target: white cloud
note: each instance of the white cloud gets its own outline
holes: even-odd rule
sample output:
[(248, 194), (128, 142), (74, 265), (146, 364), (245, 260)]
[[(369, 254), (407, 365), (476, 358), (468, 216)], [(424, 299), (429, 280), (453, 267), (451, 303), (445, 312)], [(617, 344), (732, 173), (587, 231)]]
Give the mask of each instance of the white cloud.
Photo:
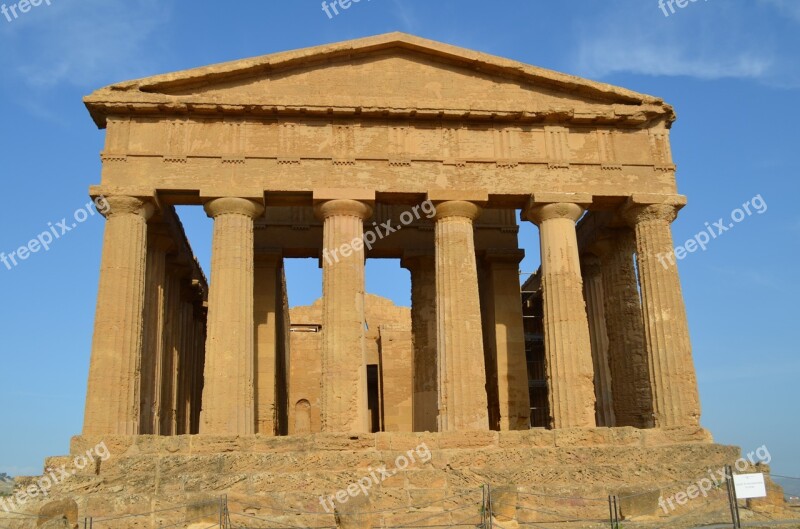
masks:
[(616, 73), (631, 73), (658, 76), (688, 76), (704, 79), (737, 78), (761, 78), (769, 71), (773, 61), (769, 57), (748, 53), (730, 56), (702, 56), (697, 54), (697, 50), (686, 49), (679, 46), (670, 46), (649, 42), (633, 42), (627, 39), (623, 40), (608, 39), (593, 42), (589, 45), (582, 46), (579, 51), (579, 67), (584, 74), (595, 77), (603, 77)]
[(169, 3), (155, 0), (81, 0), (77, 2), (54, 3), (49, 7), (42, 6), (29, 12), (3, 29), (2, 36), (6, 49), (13, 49), (13, 53), (5, 54), (11, 70), (27, 84), (37, 88), (47, 88), (67, 83), (81, 87), (94, 87), (114, 80), (125, 79), (149, 73), (156, 67), (150, 62), (158, 59), (153, 52), (153, 35), (169, 18)]
[(776, 29), (776, 8), (787, 15), (800, 18), (800, 0), (759, 0), (758, 4), (736, 0), (724, 3), (692, 3), (668, 17), (664, 17), (656, 2), (626, 3), (610, 3), (589, 22), (585, 21), (577, 27), (576, 50), (573, 56), (573, 70), (580, 75), (597, 78), (622, 73), (656, 76), (686, 76), (707, 80), (730, 78), (749, 79), (774, 86), (791, 87), (800, 86), (800, 74), (794, 54), (789, 51), (795, 36)]

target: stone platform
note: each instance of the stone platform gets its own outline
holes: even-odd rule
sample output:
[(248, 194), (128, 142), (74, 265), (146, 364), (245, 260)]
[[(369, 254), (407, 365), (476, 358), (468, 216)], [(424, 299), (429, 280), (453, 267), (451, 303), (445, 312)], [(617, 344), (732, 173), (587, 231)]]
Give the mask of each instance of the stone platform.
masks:
[[(608, 517), (607, 495), (639, 495), (622, 505), (625, 516), (659, 515), (658, 496), (676, 493), (675, 484), (694, 481), (740, 457), (739, 448), (714, 444), (707, 431), (696, 428), (648, 429), (598, 428), (510, 432), (386, 433), (356, 435), (324, 434), (290, 437), (253, 436), (235, 437), (200, 436), (73, 438), (70, 456), (49, 458), (45, 465), (50, 471), (63, 467), (71, 475), (51, 490), (47, 498), (30, 499), (21, 510), (32, 515), (62, 510), (76, 524), (91, 516), (94, 529), (111, 528), (206, 527), (218, 521), (220, 498), (225, 495), (234, 527), (388, 527), (474, 527), (480, 522), (486, 484), (490, 487), (497, 520), (513, 520), (507, 525), (574, 520), (573, 527), (592, 527)], [(106, 460), (77, 471), (74, 460), (102, 442), (108, 450)], [(379, 478), (370, 483), (366, 497), (363, 493), (324, 505), (324, 500), (371, 476)], [(0, 509), (0, 526), (16, 529), (35, 527), (45, 519), (10, 517)], [(36, 483), (37, 478), (18, 478), (20, 489)], [(409, 463), (405, 469), (395, 469), (402, 455)], [(334, 502), (336, 514), (325, 512)], [(391, 476), (375, 470), (384, 466)]]

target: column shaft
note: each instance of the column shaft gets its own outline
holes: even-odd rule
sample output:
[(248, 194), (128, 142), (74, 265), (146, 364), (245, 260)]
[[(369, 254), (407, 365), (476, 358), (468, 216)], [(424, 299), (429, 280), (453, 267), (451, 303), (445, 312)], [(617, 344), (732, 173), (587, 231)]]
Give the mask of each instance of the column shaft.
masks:
[(404, 258), (403, 266), (409, 270), (411, 275), (411, 307), (413, 351), (413, 373), (412, 404), (413, 430), (419, 432), (437, 432), (438, 403), (436, 361), (436, 277), (435, 258), (433, 253)]
[(180, 283), (179, 270), (173, 266), (168, 267), (165, 295), (165, 313), (163, 339), (159, 400), (160, 405), (159, 416), (159, 429), (157, 433), (161, 435), (175, 435), (177, 431), (177, 398), (178, 382), (177, 378), (180, 359)]
[(256, 433), (267, 435), (276, 435), (276, 368), (278, 345), (278, 298), (280, 286), (278, 282), (278, 268), (280, 256), (276, 255), (257, 255), (255, 266), (255, 335), (256, 347), (255, 366), (256, 388), (255, 393)]
[(436, 271), (437, 367), (439, 385), (439, 431), (478, 430), (489, 430), (483, 343), (483, 339), (473, 222), (480, 215), (480, 208), (470, 202), (450, 201), (437, 205), (435, 233)]
[(653, 402), (655, 427), (686, 426), (695, 426), (699, 424), (700, 406), (685, 309), (677, 267), (673, 264), (661, 263), (657, 256), (671, 254), (673, 247), (670, 224), (677, 214), (674, 205), (656, 204), (645, 206), (635, 206), (626, 213), (635, 229), (644, 325)]
[[(497, 250), (487, 252), (487, 259), (484, 286), (488, 291), (484, 295), (484, 329), (486, 346), (492, 353), (489, 357), (494, 364), (493, 368), (496, 378), (488, 383), (496, 386), (499, 421), (496, 426), (502, 431), (511, 430), (524, 430), (530, 428), (530, 402), (523, 322), (519, 269), (518, 265), (524, 255), (522, 251), (516, 250), (505, 251)], [(489, 369), (487, 364), (487, 379)]]
[(579, 260), (575, 224), (584, 211), (582, 207), (571, 203), (555, 203), (531, 206), (527, 212), (528, 218), (538, 224), (540, 229), (542, 282), (546, 360), (546, 374), (548, 382), (551, 420), (551, 428), (595, 427), (595, 406), (594, 379), (590, 340)]
[(362, 202), (338, 199), (325, 202), (317, 206), (317, 215), (324, 220), (323, 239), (323, 282), (322, 381), (321, 396), (322, 430), (326, 432), (368, 432), (369, 426), (366, 362), (364, 301), (365, 293), (365, 257), (363, 243), (363, 221), (372, 214), (371, 208)]
[(158, 426), (160, 389), (160, 365), (163, 348), (163, 332), (165, 305), (166, 271), (167, 252), (171, 245), (171, 241), (163, 235), (149, 237), (146, 271), (146, 277), (142, 363), (140, 406), (141, 411), (140, 424), (140, 434), (155, 434), (160, 430)]
[(105, 228), (96, 314), (83, 431), (84, 435), (135, 435), (139, 433), (140, 419), (140, 385), (145, 281), (147, 220), (153, 213), (152, 206), (136, 198), (120, 196), (107, 198), (110, 207)]
[(220, 198), (205, 204), (206, 211), (214, 220), (212, 248), (211, 281), (209, 287), (208, 329), (202, 411), (200, 432), (206, 434), (253, 434), (255, 429), (254, 404), (254, 275), (254, 219), (263, 213), (263, 206), (242, 198)]
[(612, 396), (612, 378), (609, 364), (608, 353), (609, 342), (606, 327), (606, 318), (604, 308), (605, 293), (603, 287), (599, 258), (592, 256), (582, 258), (581, 264), (584, 280), (584, 290), (589, 326), (592, 355), (595, 377), (596, 417), (598, 426), (607, 427), (616, 426), (614, 407), (614, 400)]
[(608, 352), (615, 414), (617, 426), (630, 426), (643, 428), (652, 427), (652, 400), (642, 317), (642, 310), (633, 258), (635, 250), (635, 238), (632, 230), (615, 230), (602, 243), (601, 257), (607, 333), (609, 344)]

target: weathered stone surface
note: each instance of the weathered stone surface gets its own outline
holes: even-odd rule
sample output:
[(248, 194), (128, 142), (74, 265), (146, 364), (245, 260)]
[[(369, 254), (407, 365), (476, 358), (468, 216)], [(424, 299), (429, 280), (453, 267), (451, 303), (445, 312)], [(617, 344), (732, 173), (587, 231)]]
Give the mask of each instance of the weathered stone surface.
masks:
[(675, 206), (670, 204), (633, 205), (626, 214), (635, 230), (645, 329), (655, 425), (661, 427), (699, 425), (700, 405), (695, 372), (692, 359), (687, 320), (677, 268), (674, 264), (664, 266), (658, 255), (671, 255), (673, 247), (670, 225), (677, 213)]
[[(551, 423), (552, 428), (590, 427), (595, 425), (595, 404), (594, 377), (588, 324), (579, 259), (575, 223), (584, 212), (583, 207), (573, 202), (538, 203), (541, 198), (537, 195), (523, 214), (540, 227), (542, 269), (542, 288), (544, 300), (544, 329), (547, 359), (546, 364), (549, 392)], [(572, 198), (565, 195), (562, 199)]]
[(488, 406), (485, 388), (486, 382), (476, 260), (474, 248), (473, 222), (480, 214), (480, 208), (471, 202), (455, 200), (437, 204), (435, 236), (436, 256), (436, 313), (438, 334), (437, 339), (437, 369), (439, 385), (439, 431), (488, 430)]
[(254, 399), (254, 323), (253, 317), (254, 281), (253, 275), (254, 261), (253, 220), (264, 213), (264, 207), (253, 201), (236, 197), (214, 199), (205, 205), (206, 213), (215, 220), (212, 244), (211, 284), (209, 294), (208, 333), (200, 432), (207, 434), (251, 434), (255, 432)]

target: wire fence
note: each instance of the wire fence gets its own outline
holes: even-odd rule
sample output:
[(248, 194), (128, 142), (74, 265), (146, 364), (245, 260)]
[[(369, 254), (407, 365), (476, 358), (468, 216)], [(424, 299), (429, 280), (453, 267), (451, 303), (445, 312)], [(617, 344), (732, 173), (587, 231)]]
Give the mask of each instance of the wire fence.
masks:
[[(800, 506), (785, 501), (777, 482), (800, 484), (800, 478), (772, 474), (767, 480), (767, 497), (743, 499), (737, 498), (733, 469), (728, 465), (718, 476), (710, 472), (693, 479), (664, 483), (650, 489), (604, 495), (583, 495), (549, 484), (530, 486), (488, 484), (450, 494), (434, 494), (425, 501), (412, 502), (404, 499), (408, 491), (401, 489), (376, 491), (361, 501), (336, 505), (333, 510), (319, 508), (310, 493), (306, 501), (280, 502), (261, 497), (231, 498), (223, 496), (134, 513), (84, 517), (79, 524), (84, 529), (115, 529), (144, 528), (167, 529), (409, 529), (456, 528), (502, 529), (515, 528), (558, 529), (576, 528), (653, 529), (667, 527), (671, 529), (763, 527), (800, 527)], [(0, 529), (24, 529), (37, 527), (48, 521), (41, 515), (19, 512), (0, 511)]]

